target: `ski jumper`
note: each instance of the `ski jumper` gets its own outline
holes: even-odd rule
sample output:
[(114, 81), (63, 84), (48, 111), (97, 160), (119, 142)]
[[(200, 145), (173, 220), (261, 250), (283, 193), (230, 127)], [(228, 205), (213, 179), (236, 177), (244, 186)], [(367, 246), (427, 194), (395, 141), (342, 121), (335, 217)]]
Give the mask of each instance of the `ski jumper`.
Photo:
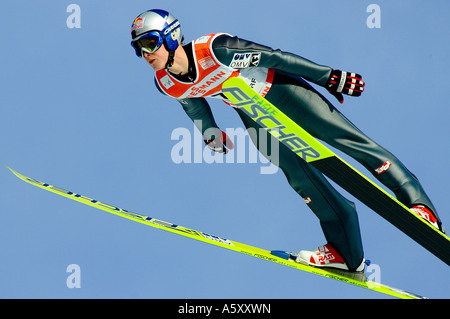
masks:
[[(200, 120), (202, 133), (211, 128), (218, 128), (208, 103), (206, 97), (226, 99), (221, 93), (221, 84), (230, 77), (241, 77), (254, 89), (312, 135), (354, 158), (370, 171), (374, 176), (394, 193), (399, 201), (409, 207), (421, 203), (436, 212), (433, 205), (415, 176), (392, 154), (365, 135), (343, 115), (321, 94), (312, 87), (306, 80), (324, 87), (332, 71), (330, 67), (319, 65), (302, 57), (225, 34), (212, 34), (200, 38), (184, 46), (189, 60), (189, 72), (187, 76), (175, 75), (165, 70), (156, 71), (155, 83), (161, 92), (178, 100), (189, 117), (196, 123)], [(281, 168), (291, 186), (304, 200), (318, 218), (326, 239), (344, 259), (350, 270), (355, 269), (363, 260), (363, 250), (357, 213), (354, 204), (342, 196), (316, 168), (301, 159), (284, 145), (279, 143), (279, 162), (275, 164)], [(264, 155), (268, 156), (273, 137), (265, 131), (242, 111), (236, 109), (246, 128), (255, 128), (256, 136), (250, 134), (254, 143)], [(260, 147), (259, 134), (266, 134), (267, 147)]]

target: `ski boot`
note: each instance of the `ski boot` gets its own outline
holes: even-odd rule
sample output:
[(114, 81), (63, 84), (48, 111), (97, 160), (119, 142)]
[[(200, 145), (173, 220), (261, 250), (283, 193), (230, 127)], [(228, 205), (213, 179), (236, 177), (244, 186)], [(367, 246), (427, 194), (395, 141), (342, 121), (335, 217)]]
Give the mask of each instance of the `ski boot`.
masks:
[(437, 219), (431, 211), (426, 207), (422, 205), (416, 205), (409, 209), (412, 211), (417, 215), (425, 220), (429, 223), (434, 227), (444, 233), (445, 233), (444, 229), (443, 228), (439, 226)]
[[(339, 269), (348, 271), (350, 270), (344, 260), (329, 243), (328, 244), (318, 247), (315, 251), (309, 251), (303, 250), (299, 252), (295, 261), (298, 263), (301, 263), (316, 267), (331, 268)], [(360, 272), (364, 271), (365, 264), (364, 259), (359, 266), (353, 271)]]

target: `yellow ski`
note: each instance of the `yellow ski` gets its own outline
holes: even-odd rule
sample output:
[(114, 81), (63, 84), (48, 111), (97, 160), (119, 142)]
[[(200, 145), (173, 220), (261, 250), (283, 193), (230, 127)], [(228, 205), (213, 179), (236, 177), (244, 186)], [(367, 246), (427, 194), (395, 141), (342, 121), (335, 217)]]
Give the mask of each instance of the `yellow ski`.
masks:
[(12, 169), (7, 166), (17, 177), (28, 183), (46, 190), (71, 199), (93, 207), (149, 226), (167, 231), (237, 252), (304, 271), (364, 288), (379, 292), (383, 294), (405, 299), (424, 299), (421, 296), (375, 282), (367, 281), (363, 274), (359, 275), (351, 272), (336, 270), (327, 270), (297, 263), (292, 259), (290, 254), (282, 251), (271, 251), (262, 249), (203, 232), (195, 230), (139, 214), (111, 205), (95, 200), (90, 198), (34, 179), (23, 175)]

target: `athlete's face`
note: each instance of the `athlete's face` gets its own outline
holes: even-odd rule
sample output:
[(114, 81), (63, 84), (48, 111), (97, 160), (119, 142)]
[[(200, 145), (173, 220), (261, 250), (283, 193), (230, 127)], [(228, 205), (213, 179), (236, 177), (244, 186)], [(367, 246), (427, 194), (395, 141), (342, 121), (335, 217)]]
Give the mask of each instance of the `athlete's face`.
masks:
[(166, 50), (164, 46), (161, 46), (158, 50), (152, 53), (143, 52), (143, 56), (144, 58), (151, 67), (156, 71), (160, 70), (165, 68), (168, 58), (169, 54), (167, 50)]

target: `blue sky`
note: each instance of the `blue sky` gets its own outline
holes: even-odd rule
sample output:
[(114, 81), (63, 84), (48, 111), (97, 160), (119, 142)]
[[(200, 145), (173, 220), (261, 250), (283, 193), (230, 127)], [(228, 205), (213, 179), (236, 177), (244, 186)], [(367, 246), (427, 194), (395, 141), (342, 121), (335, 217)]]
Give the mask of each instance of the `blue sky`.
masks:
[[(0, 83), (0, 162), (28, 176), (148, 216), (266, 249), (292, 250), (313, 249), (325, 242), (317, 220), (297, 194), (291, 189), (282, 173), (260, 175), (261, 163), (175, 164), (170, 153), (176, 142), (170, 138), (176, 128), (187, 128), (194, 135), (193, 125), (177, 102), (159, 94), (153, 84), (153, 70), (136, 57), (130, 45), (129, 27), (136, 16), (147, 9), (162, 8), (169, 10), (180, 20), (186, 42), (212, 32), (225, 32), (300, 55), (321, 64), (362, 74), (367, 86), (361, 98), (346, 97), (340, 110), (370, 136), (398, 156), (421, 181), (437, 208), (445, 225), (450, 225), (448, 206), (449, 149), (448, 100), (450, 66), (446, 63), (450, 49), (448, 19), (450, 4), (446, 1), (368, 1), (259, 1), (170, 1), (105, 1), (8, 0), (1, 3), (0, 34), (2, 39)], [(33, 187), (17, 179), (4, 167), (0, 172), (0, 298), (385, 298), (380, 294), (270, 263), (144, 226), (94, 209)], [(434, 298), (450, 298), (450, 273), (446, 265), (348, 194), (357, 204), (366, 256), (380, 266), (382, 283)], [(223, 129), (244, 127), (234, 110), (219, 101), (210, 101), (216, 120)], [(68, 289), (66, 266), (77, 263), (81, 270), (81, 288)], [(381, 8), (381, 28), (368, 28), (366, 8), (374, 2)], [(73, 3), (81, 8), (81, 28), (68, 28), (66, 8)]]

